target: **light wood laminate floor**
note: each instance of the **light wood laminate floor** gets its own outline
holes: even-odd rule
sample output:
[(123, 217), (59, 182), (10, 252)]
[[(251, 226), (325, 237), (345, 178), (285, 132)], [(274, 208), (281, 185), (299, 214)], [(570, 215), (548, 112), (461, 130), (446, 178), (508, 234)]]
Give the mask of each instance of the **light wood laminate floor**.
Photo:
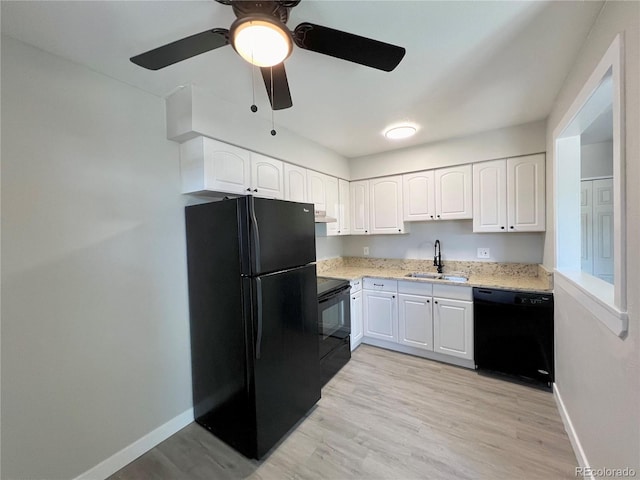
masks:
[(369, 346), (361, 345), (353, 354), (351, 361), (323, 388), (321, 400), (305, 419), (261, 462), (246, 459), (198, 425), (191, 424), (112, 476), (111, 480), (167, 479), (204, 480), (249, 479), (257, 480), (312, 479), (425, 479), (550, 480), (575, 478), (576, 460), (551, 393), (480, 375), (473, 371)]

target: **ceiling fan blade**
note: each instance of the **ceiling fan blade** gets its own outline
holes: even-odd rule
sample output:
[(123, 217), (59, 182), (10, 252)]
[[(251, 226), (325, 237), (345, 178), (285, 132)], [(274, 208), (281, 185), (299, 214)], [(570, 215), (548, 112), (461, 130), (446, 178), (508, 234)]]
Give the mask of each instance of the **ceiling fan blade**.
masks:
[(389, 72), (399, 64), (406, 52), (404, 48), (342, 31), (305, 22), (295, 28), (293, 37), (296, 44), (301, 48), (320, 53), (366, 66)]
[(279, 110), (292, 107), (292, 102), (284, 64), (285, 63), (281, 63), (272, 67), (261, 67), (261, 71), (270, 102), (273, 110)]
[(224, 46), (228, 44), (228, 29), (216, 28), (187, 37), (146, 52), (130, 58), (131, 62), (148, 69), (153, 70), (157, 70), (198, 55), (215, 49)]

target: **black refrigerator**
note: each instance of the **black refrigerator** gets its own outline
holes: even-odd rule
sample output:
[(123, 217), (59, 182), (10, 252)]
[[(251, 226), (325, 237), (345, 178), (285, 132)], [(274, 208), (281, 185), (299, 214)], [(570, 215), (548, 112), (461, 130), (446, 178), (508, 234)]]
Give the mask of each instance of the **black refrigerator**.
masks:
[(261, 458), (305, 415), (321, 397), (315, 256), (314, 205), (247, 196), (186, 207), (186, 219), (193, 396), (195, 421), (249, 458)]

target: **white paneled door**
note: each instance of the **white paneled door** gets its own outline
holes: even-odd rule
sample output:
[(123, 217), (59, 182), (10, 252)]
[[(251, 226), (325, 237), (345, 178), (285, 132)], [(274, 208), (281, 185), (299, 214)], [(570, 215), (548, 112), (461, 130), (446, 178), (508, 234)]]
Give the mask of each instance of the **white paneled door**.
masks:
[(610, 283), (613, 283), (614, 267), (613, 254), (614, 256), (613, 245), (614, 238), (613, 229), (613, 182), (611, 178), (588, 180), (581, 181), (581, 243), (582, 247), (581, 262), (582, 270)]

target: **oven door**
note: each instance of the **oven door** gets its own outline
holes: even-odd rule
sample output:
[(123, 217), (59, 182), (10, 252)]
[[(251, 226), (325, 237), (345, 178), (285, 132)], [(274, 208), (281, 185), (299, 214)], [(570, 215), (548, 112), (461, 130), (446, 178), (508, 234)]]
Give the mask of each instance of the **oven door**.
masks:
[(330, 292), (319, 298), (319, 309), (318, 314), (320, 347), (320, 357), (321, 359), (331, 351), (341, 345), (350, 333), (350, 285), (346, 286), (336, 291)]

